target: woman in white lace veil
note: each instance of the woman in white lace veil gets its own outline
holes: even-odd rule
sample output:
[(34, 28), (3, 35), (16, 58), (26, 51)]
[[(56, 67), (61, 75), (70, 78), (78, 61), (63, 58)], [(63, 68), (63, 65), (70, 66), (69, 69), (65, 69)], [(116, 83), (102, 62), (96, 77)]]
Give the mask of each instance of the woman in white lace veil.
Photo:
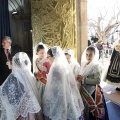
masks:
[(80, 66), (76, 59), (75, 59), (74, 55), (74, 51), (71, 49), (66, 49), (64, 52), (65, 55), (72, 69), (75, 76), (78, 75), (78, 74), (80, 70)]
[[(84, 76), (84, 75), (87, 76), (87, 75), (92, 73), (89, 73), (94, 71), (90, 70), (94, 68), (93, 67), (94, 65), (99, 63), (99, 52), (96, 47), (94, 47), (95, 49), (95, 53), (93, 58), (91, 62), (88, 64), (88, 60), (86, 58), (86, 50), (90, 47), (87, 47), (84, 51), (81, 58), (81, 69), (80, 74)], [(88, 65), (87, 66), (87, 67), (84, 66)]]
[(62, 50), (59, 46), (56, 46), (48, 50), (47, 55), (48, 60), (52, 63), (49, 73), (47, 77), (47, 82), (44, 93), (43, 98), (43, 113), (45, 116), (45, 120), (79, 120), (82, 115), (82, 112), (84, 108), (82, 100), (76, 83), (75, 78), (69, 64), (68, 63), (63, 51)]
[(95, 119), (102, 120), (109, 120), (107, 112), (106, 102), (105, 104), (104, 96), (99, 85), (101, 80), (102, 71), (102, 67), (101, 62), (100, 64), (98, 60), (99, 58), (99, 54), (98, 49), (92, 46), (88, 46), (83, 53), (81, 60), (81, 69), (77, 79), (78, 79), (79, 83), (80, 81), (82, 85), (81, 88), (81, 93), (83, 97), (85, 108), (84, 112), (84, 116), (86, 120), (97, 120)]
[[(47, 57), (47, 51), (48, 49), (45, 44), (44, 44), (40, 42), (40, 43), (37, 44), (34, 50), (34, 58), (33, 69), (35, 76), (37, 79), (36, 84), (39, 94), (41, 98), (41, 100), (44, 92), (45, 86), (45, 82), (44, 84), (41, 80), (41, 79), (45, 79), (43, 80), (46, 82), (47, 75), (49, 71), (51, 65), (50, 64), (46, 57)], [(38, 79), (38, 75), (42, 77), (40, 77)]]
[[(33, 72), (38, 72), (39, 71), (37, 66), (36, 65), (36, 61), (40, 56), (39, 57), (38, 52), (41, 50), (39, 49), (44, 49), (44, 50), (46, 54), (44, 55), (46, 59), (46, 57), (48, 49), (46, 45), (41, 42), (39, 42), (34, 48), (33, 55), (34, 53), (33, 57), (33, 61), (34, 63), (33, 68)], [(43, 71), (47, 68), (42, 67), (44, 68), (39, 68)], [(43, 61), (45, 61), (44, 59)], [(39, 46), (40, 46), (40, 47), (39, 48)]]
[[(78, 73), (79, 74), (80, 69), (80, 65), (77, 61), (74, 56), (74, 51), (71, 49), (66, 49), (64, 52), (65, 55), (67, 60), (71, 67), (73, 71), (73, 73), (75, 77), (76, 80)], [(77, 83), (78, 89), (80, 87), (79, 83), (80, 82), (76, 81)]]
[(4, 113), (1, 117), (2, 120), (5, 115), (5, 118), (4, 120), (15, 120), (18, 118), (19, 118), (22, 120), (24, 119), (33, 120), (37, 118), (34, 118), (39, 116), (40, 118), (36, 120), (41, 120), (41, 115), (39, 114), (34, 114), (36, 113), (40, 113), (41, 108), (40, 105), (40, 98), (36, 89), (35, 83), (35, 79), (31, 71), (31, 64), (30, 60), (27, 55), (27, 54), (23, 52), (16, 53), (12, 60), (12, 72), (5, 81), (2, 85), (1, 88), (1, 97), (2, 105), (4, 106), (5, 110), (5, 114)]

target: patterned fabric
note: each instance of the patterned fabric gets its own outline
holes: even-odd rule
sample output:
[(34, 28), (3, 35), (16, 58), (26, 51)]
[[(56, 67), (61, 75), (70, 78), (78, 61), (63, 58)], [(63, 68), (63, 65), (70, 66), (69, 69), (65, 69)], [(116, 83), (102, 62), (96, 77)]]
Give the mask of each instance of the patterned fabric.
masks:
[(41, 71), (37, 72), (35, 76), (36, 76), (36, 78), (44, 84), (46, 84), (47, 80), (43, 77), (42, 73), (40, 72)]
[(1, 99), (0, 106), (0, 112), (1, 110), (2, 114), (0, 114), (0, 120), (16, 120), (19, 116), (26, 117), (27, 117), (29, 113), (38, 113), (41, 109), (39, 99), (40, 101), (38, 93), (36, 89), (35, 83), (35, 79), (31, 71), (31, 63), (26, 53), (22, 52), (16, 53), (12, 60), (12, 72), (7, 78), (4, 83), (0, 86), (0, 101)]
[[(16, 117), (17, 119), (20, 114), (21, 116), (26, 117), (30, 111), (31, 114), (32, 113), (36, 113), (40, 111), (40, 107), (36, 98), (35, 97), (35, 96), (32, 91), (33, 90), (29, 90), (32, 88), (29, 88), (27, 84), (23, 83), (23, 81), (20, 82), (12, 73), (7, 79), (3, 85), (2, 84), (1, 91), (2, 89), (1, 94), (1, 101), (0, 106), (2, 105), (4, 106), (4, 110), (3, 108), (0, 110), (5, 111), (6, 111), (6, 115), (5, 113), (6, 119), (3, 120), (8, 120), (9, 117), (9, 120), (15, 120)], [(4, 115), (0, 116), (3, 117), (3, 116)]]
[(120, 53), (114, 49), (111, 59), (111, 62), (108, 70), (107, 77), (108, 81), (115, 83), (120, 83)]
[[(18, 81), (17, 81), (15, 77), (11, 74), (10, 78), (9, 76), (9, 81), (6, 82), (2, 90), (3, 95), (4, 97), (6, 93), (8, 95), (8, 99), (9, 103), (15, 105), (15, 104), (19, 104), (20, 100), (22, 96), (25, 92), (24, 90), (24, 86)], [(18, 82), (20, 83), (17, 83)]]
[(102, 101), (102, 97), (101, 90), (100, 86), (96, 85), (96, 86), (95, 101), (92, 97), (82, 85), (81, 88), (81, 92), (84, 98), (89, 105), (89, 110), (93, 115), (95, 118), (100, 118), (104, 116), (105, 114), (106, 113), (102, 111), (104, 111), (104, 105)]
[(39, 113), (28, 113), (28, 116), (27, 117), (23, 117), (19, 116), (16, 120), (44, 120), (43, 117), (42, 112), (37, 112)]
[(39, 69), (34, 72), (38, 71), (36, 72), (40, 71), (42, 75), (45, 79), (47, 78), (46, 74), (48, 74), (49, 70), (51, 65), (50, 64), (46, 58), (42, 59), (37, 58), (36, 61), (36, 69)]
[(35, 77), (36, 77), (38, 81), (36, 81), (36, 84), (39, 95), (41, 99), (42, 99), (44, 92), (45, 86), (47, 81), (46, 77), (47, 79), (47, 75), (48, 73), (50, 68), (50, 64), (46, 58), (42, 59), (38, 58), (36, 60), (36, 66), (35, 67), (37, 68), (35, 72), (37, 73), (35, 73)]
[(0, 120), (7, 120), (6, 112), (5, 107), (4, 107), (0, 96)]
[(43, 114), (52, 120), (79, 120), (79, 118), (82, 114), (84, 107), (82, 99), (78, 89), (77, 86), (74, 75), (66, 58), (62, 50), (59, 46), (56, 46), (52, 48), (52, 51), (55, 59), (54, 60), (51, 67), (48, 75), (44, 93), (42, 101), (43, 109)]

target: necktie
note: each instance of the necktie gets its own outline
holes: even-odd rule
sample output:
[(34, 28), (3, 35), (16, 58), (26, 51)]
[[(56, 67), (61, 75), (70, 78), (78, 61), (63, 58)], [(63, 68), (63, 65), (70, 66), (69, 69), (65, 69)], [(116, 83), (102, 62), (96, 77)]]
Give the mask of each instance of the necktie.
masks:
[(8, 48), (7, 50), (7, 54), (8, 60), (12, 61), (11, 60), (11, 55)]

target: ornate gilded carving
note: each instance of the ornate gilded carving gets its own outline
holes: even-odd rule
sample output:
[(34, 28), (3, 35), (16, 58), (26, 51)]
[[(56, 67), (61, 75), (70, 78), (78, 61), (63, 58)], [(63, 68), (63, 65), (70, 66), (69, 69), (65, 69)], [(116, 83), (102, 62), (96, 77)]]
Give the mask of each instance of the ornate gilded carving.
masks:
[(75, 0), (31, 0), (32, 19), (33, 39), (33, 48), (40, 41), (47, 44), (47, 45), (51, 47), (51, 46), (60, 45), (63, 49), (68, 48), (73, 48), (75, 51), (76, 47), (76, 39), (75, 22)]

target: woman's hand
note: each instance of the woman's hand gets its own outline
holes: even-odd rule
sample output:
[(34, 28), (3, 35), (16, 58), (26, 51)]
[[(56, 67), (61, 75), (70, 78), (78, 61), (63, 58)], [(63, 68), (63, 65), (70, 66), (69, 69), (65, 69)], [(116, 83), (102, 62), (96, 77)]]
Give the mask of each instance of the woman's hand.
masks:
[(77, 77), (77, 81), (82, 82), (83, 78), (83, 76), (79, 75)]

